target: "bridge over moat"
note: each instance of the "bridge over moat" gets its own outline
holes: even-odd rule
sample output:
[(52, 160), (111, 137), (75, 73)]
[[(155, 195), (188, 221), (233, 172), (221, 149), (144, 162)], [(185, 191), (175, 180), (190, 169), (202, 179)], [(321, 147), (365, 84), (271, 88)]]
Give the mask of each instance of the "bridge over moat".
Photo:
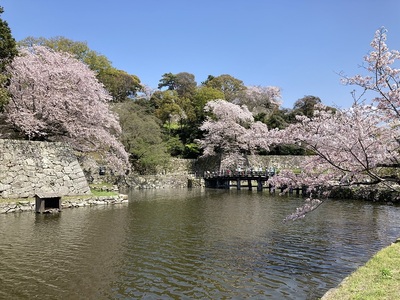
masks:
[[(228, 171), (221, 172), (206, 172), (204, 176), (205, 188), (228, 189), (235, 188), (240, 191), (242, 188), (246, 188), (250, 190), (256, 189), (258, 191), (263, 191), (264, 189), (268, 189), (270, 193), (274, 193), (277, 189), (281, 191), (287, 188), (286, 186), (276, 187), (268, 183), (268, 179), (275, 175), (275, 171), (238, 171), (234, 172)], [(296, 195), (303, 194), (303, 196), (306, 192), (306, 188), (304, 187), (302, 188), (289, 188), (289, 193), (296, 193)]]

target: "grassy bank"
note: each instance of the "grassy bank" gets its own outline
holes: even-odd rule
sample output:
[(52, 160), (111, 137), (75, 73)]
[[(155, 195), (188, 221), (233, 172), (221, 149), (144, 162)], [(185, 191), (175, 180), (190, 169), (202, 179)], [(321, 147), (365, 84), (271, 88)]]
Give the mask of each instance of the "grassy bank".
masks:
[(380, 251), (376, 254), (363, 266), (358, 269), (348, 277), (335, 289), (330, 290), (322, 299), (325, 300), (334, 300), (338, 299), (342, 300), (349, 299), (371, 300), (386, 299), (400, 299), (400, 238), (398, 241)]

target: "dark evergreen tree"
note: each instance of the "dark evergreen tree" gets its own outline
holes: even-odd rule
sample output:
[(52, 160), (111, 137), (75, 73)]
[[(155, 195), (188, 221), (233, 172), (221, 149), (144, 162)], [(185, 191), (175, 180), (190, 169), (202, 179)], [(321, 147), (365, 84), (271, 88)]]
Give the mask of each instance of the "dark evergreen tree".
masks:
[[(0, 17), (0, 112), (3, 112), (3, 107), (7, 104), (9, 97), (7, 90), (8, 78), (7, 74), (5, 73), (6, 67), (13, 59), (18, 53), (15, 39), (12, 36), (11, 31), (9, 27), (7, 22)], [(3, 7), (0, 6), (0, 16), (4, 11)]]
[[(12, 36), (11, 31), (9, 27), (7, 22), (0, 18), (0, 70), (3, 72), (5, 69), (6, 65), (10, 63), (12, 60), (18, 53), (15, 40)], [(4, 11), (3, 7), (0, 7), (0, 16)]]

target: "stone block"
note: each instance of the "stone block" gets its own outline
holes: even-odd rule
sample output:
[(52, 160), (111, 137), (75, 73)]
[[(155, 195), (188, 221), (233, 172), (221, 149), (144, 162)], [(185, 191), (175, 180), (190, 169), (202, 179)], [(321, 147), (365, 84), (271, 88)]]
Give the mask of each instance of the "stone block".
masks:
[(75, 173), (72, 173), (69, 175), (71, 179), (75, 181), (78, 180), (86, 179), (83, 173), (73, 172)]
[(63, 168), (64, 169), (61, 165), (55, 165), (53, 168), (53, 169), (57, 174), (60, 173), (64, 173), (63, 170), (64, 172)]
[(64, 173), (69, 175), (69, 174), (73, 173), (73, 169), (71, 167), (67, 166), (65, 166), (63, 171)]
[(36, 172), (34, 170), (30, 170), (26, 172), (26, 175), (29, 177), (36, 177)]
[(34, 160), (35, 159), (29, 158), (24, 161), (26, 166), (35, 166), (35, 164), (36, 164)]
[(55, 172), (54, 169), (50, 168), (43, 168), (42, 170), (43, 174), (45, 174), (47, 176), (55, 176)]
[(24, 183), (28, 181), (28, 177), (26, 175), (20, 174), (18, 175), (14, 178), (14, 183)]
[(6, 184), (0, 183), (0, 192), (1, 192), (11, 189), (11, 185), (10, 184)]
[(69, 188), (65, 186), (62, 186), (58, 188), (58, 193), (61, 195), (69, 195), (70, 193), (70, 192)]

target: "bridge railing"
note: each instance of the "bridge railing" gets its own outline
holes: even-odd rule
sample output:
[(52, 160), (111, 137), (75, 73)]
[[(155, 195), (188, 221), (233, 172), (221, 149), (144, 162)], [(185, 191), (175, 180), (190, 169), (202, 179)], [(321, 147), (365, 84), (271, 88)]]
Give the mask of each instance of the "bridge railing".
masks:
[(205, 178), (230, 177), (269, 177), (274, 176), (276, 172), (275, 169), (266, 169), (262, 170), (258, 169), (254, 170), (231, 170), (227, 169), (229, 170), (224, 170), (216, 172), (217, 171), (205, 171), (203, 177)]

